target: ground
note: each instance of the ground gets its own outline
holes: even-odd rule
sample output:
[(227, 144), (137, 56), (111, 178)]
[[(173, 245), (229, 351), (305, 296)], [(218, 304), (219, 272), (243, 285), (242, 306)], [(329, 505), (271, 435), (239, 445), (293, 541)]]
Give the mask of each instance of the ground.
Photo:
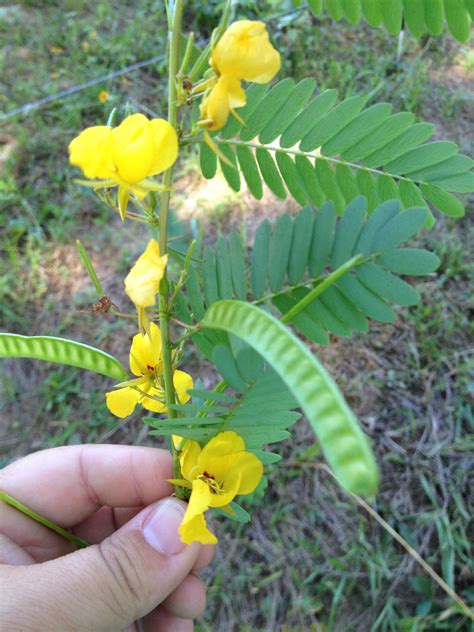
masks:
[[(400, 310), (397, 322), (391, 326), (372, 324), (370, 335), (334, 340), (330, 347), (313, 349), (335, 378), (374, 443), (382, 470), (382, 487), (374, 508), (465, 600), (474, 600), (468, 528), (472, 502), (468, 486), (472, 458), (473, 406), (472, 267), (473, 224), (470, 215), (456, 222), (439, 216), (435, 229), (422, 235), (421, 243), (441, 256), (441, 269), (416, 285), (423, 295), (419, 307)], [(199, 623), (200, 630), (347, 630), (469, 630), (445, 594), (355, 500), (342, 491), (323, 467), (315, 438), (304, 419), (292, 431), (291, 440), (280, 446), (283, 462), (269, 468), (269, 484), (263, 495), (252, 500), (252, 525), (235, 526), (226, 521), (214, 521), (220, 542), (215, 562), (205, 574), (209, 595), (207, 612)], [(72, 181), (76, 173), (67, 163), (67, 143), (83, 126), (105, 122), (112, 107), (162, 113), (163, 85), (161, 60), (81, 90), (36, 109), (28, 108), (2, 121), (0, 136), (0, 248), (2, 255), (0, 286), (0, 329), (18, 333), (62, 335), (96, 345), (125, 360), (133, 325), (108, 315), (97, 316), (80, 310), (94, 302), (94, 292), (76, 253), (75, 240), (79, 237), (89, 250), (106, 291), (121, 308), (130, 308), (121, 281), (147, 238), (142, 225), (127, 226), (126, 239), (119, 219)], [(396, 60), (397, 40), (380, 31), (312, 19), (304, 11), (275, 19), (278, 3), (275, 11), (264, 10), (284, 59), (282, 75), (315, 76), (321, 89), (335, 86), (344, 95), (365, 92), (438, 125), (437, 137), (457, 142), (464, 153), (470, 153), (469, 140), (472, 135), (473, 52), (448, 37), (418, 42), (406, 34), (401, 59)], [(132, 11), (119, 2), (84, 2), (28, 2), (0, 7), (1, 112), (8, 113), (25, 104), (162, 53), (165, 31), (161, 3), (137, 0)], [(103, 395), (111, 381), (72, 369), (10, 359), (0, 365), (0, 444), (3, 462), (44, 447), (90, 441), (157, 445), (136, 414), (120, 423), (107, 412)], [(246, 193), (230, 193), (221, 177), (204, 184), (198, 176), (197, 156), (191, 153), (181, 164), (175, 202), (176, 212), (195, 231), (203, 230), (208, 242), (236, 227), (243, 228), (250, 244), (258, 221), (298, 209), (294, 203), (277, 201), (268, 193), (257, 203)], [(216, 16), (216, 3), (208, 3), (187, 17), (189, 26), (206, 37)], [(183, 367), (212, 386), (217, 377), (190, 346)]]

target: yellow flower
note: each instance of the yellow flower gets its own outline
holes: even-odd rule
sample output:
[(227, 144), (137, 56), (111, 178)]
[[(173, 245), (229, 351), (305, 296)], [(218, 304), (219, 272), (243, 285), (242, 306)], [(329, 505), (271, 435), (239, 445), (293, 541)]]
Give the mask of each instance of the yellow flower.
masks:
[(54, 55), (58, 55), (64, 53), (64, 48), (56, 46), (51, 46), (49, 49), (52, 54)]
[(227, 506), (237, 495), (248, 494), (255, 490), (261, 479), (263, 472), (263, 465), (254, 454), (245, 451), (245, 444), (243, 439), (233, 431), (227, 431), (217, 434), (203, 449), (195, 440), (187, 440), (180, 454), (180, 462), (183, 478), (171, 482), (193, 489), (185, 515), (179, 530), (183, 542), (187, 544), (196, 541), (206, 544), (212, 544), (217, 542), (215, 535), (210, 532), (206, 525), (204, 512), (211, 507), (217, 507), (232, 512)]
[(109, 93), (106, 91), (104, 90), (100, 92), (98, 96), (98, 100), (103, 103), (105, 103), (109, 98)]
[(246, 102), (245, 93), (241, 85), (242, 80), (259, 83), (266, 83), (271, 81), (280, 68), (280, 55), (271, 43), (264, 23), (256, 21), (242, 20), (234, 23), (228, 28), (213, 50), (211, 57), (211, 64), (219, 77), (214, 86), (205, 96), (201, 105), (201, 124), (211, 131), (216, 131), (224, 127), (230, 112), (237, 116), (233, 108), (242, 107)]
[(225, 32), (213, 50), (210, 62), (220, 75), (226, 75), (249, 82), (264, 83), (270, 82), (280, 69), (280, 55), (270, 42), (266, 26), (263, 22), (246, 20), (242, 20), (233, 23)]
[(139, 325), (148, 331), (149, 327), (149, 322), (146, 313), (146, 308), (155, 304), (157, 294), (159, 290), (160, 281), (163, 277), (167, 262), (167, 255), (160, 256), (159, 246), (155, 240), (150, 240), (144, 252), (137, 260), (125, 279), (125, 291), (134, 304), (136, 305), (139, 316)]
[(90, 50), (90, 43), (85, 40), (84, 40), (81, 45), (82, 49), (84, 53), (88, 53)]
[[(116, 390), (106, 393), (106, 402), (109, 409), (113, 414), (121, 418), (129, 416), (134, 410), (137, 404), (141, 404), (146, 409), (153, 412), (162, 413), (166, 412), (167, 408), (164, 402), (164, 394), (162, 380), (163, 369), (161, 347), (161, 340), (159, 327), (151, 322), (149, 334), (138, 334), (134, 336), (130, 352), (130, 370), (137, 378), (117, 385)], [(187, 392), (193, 385), (192, 377), (183, 371), (175, 370), (173, 376), (173, 381), (177, 398), (180, 403), (185, 403), (191, 398)]]
[(148, 120), (143, 114), (137, 113), (126, 118), (118, 127), (98, 126), (87, 128), (69, 143), (69, 159), (72, 165), (80, 167), (87, 178), (97, 178), (103, 182), (91, 183), (95, 188), (119, 186), (119, 209), (123, 220), (125, 214), (130, 191), (142, 198), (150, 190), (162, 190), (162, 187), (146, 178), (162, 173), (176, 161), (178, 153), (178, 142), (175, 130), (165, 119)]
[(208, 95), (203, 99), (200, 110), (202, 120), (204, 125), (211, 131), (219, 130), (225, 125), (231, 109), (245, 105), (246, 101), (245, 93), (239, 80), (225, 76), (221, 76)]

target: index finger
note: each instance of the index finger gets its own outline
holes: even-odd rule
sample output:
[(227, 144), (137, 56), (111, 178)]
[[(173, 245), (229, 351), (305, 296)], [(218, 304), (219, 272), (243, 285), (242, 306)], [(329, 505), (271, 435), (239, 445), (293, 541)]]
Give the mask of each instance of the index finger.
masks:
[(47, 518), (65, 527), (70, 527), (85, 519), (103, 505), (115, 507), (127, 507), (146, 506), (172, 493), (172, 487), (167, 481), (172, 475), (171, 455), (166, 450), (145, 447), (110, 445), (81, 445), (50, 449), (32, 454), (13, 463), (0, 472), (0, 489)]

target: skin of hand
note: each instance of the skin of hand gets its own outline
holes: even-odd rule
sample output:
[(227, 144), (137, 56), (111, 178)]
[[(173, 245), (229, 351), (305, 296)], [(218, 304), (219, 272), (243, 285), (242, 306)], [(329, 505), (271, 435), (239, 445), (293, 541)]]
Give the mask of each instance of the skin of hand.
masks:
[(0, 489), (43, 516), (90, 542), (90, 547), (77, 550), (74, 544), (0, 501), (0, 629), (12, 632), (93, 632), (138, 631), (137, 621), (142, 620), (145, 632), (190, 632), (194, 629), (193, 619), (201, 615), (205, 607), (205, 587), (195, 573), (212, 561), (214, 547), (195, 543), (187, 546), (181, 542), (178, 530), (187, 505), (170, 495), (173, 489), (167, 480), (172, 477), (171, 457), (167, 451), (153, 448), (106, 445), (82, 445), (46, 450), (32, 454), (9, 465), (0, 472)]

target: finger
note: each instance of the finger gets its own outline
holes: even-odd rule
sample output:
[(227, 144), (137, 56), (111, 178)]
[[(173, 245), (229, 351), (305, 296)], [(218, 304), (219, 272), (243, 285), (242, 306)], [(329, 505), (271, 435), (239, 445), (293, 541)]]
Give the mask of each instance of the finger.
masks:
[(36, 562), (43, 562), (70, 553), (76, 549), (75, 545), (53, 531), (29, 518), (11, 506), (0, 502), (0, 524), (3, 535), (7, 537), (26, 552)]
[(51, 449), (32, 454), (8, 466), (0, 472), (0, 488), (24, 504), (53, 521), (67, 527), (77, 524), (93, 513), (101, 506), (126, 507), (146, 506), (170, 494), (173, 488), (166, 480), (172, 476), (171, 457), (167, 451), (159, 449), (131, 446), (107, 445), (84, 445)]
[(206, 601), (206, 590), (202, 581), (197, 577), (191, 574), (187, 576), (181, 584), (163, 601), (162, 605), (167, 612), (183, 619), (194, 619), (202, 615), (205, 609)]
[(215, 553), (215, 545), (203, 545), (200, 552), (199, 556), (194, 567), (193, 568), (193, 572), (198, 572), (211, 563), (214, 557)]
[[(26, 616), (36, 615), (34, 629), (43, 630), (57, 629), (57, 622), (61, 621), (61, 629), (82, 630), (122, 630), (141, 617), (152, 611), (174, 591), (188, 576), (199, 555), (200, 546), (197, 542), (187, 546), (181, 541), (178, 530), (185, 512), (185, 504), (173, 498), (168, 498), (145, 509), (122, 528), (101, 543), (49, 562), (24, 567), (3, 567), (15, 570), (14, 581), (5, 582), (0, 603), (0, 621), (11, 603)], [(35, 604), (41, 604), (41, 608), (31, 608)], [(172, 631), (175, 627), (163, 628)]]
[(74, 534), (84, 539), (91, 544), (99, 543), (125, 524), (141, 511), (145, 507), (122, 508), (102, 507), (73, 529)]
[(148, 615), (144, 620), (144, 628), (145, 632), (193, 632), (194, 628), (194, 624), (192, 620), (181, 619), (167, 612), (167, 611), (160, 607)]
[(35, 563), (34, 559), (25, 551), (9, 538), (0, 534), (0, 564), (6, 564), (18, 566), (31, 564)]

